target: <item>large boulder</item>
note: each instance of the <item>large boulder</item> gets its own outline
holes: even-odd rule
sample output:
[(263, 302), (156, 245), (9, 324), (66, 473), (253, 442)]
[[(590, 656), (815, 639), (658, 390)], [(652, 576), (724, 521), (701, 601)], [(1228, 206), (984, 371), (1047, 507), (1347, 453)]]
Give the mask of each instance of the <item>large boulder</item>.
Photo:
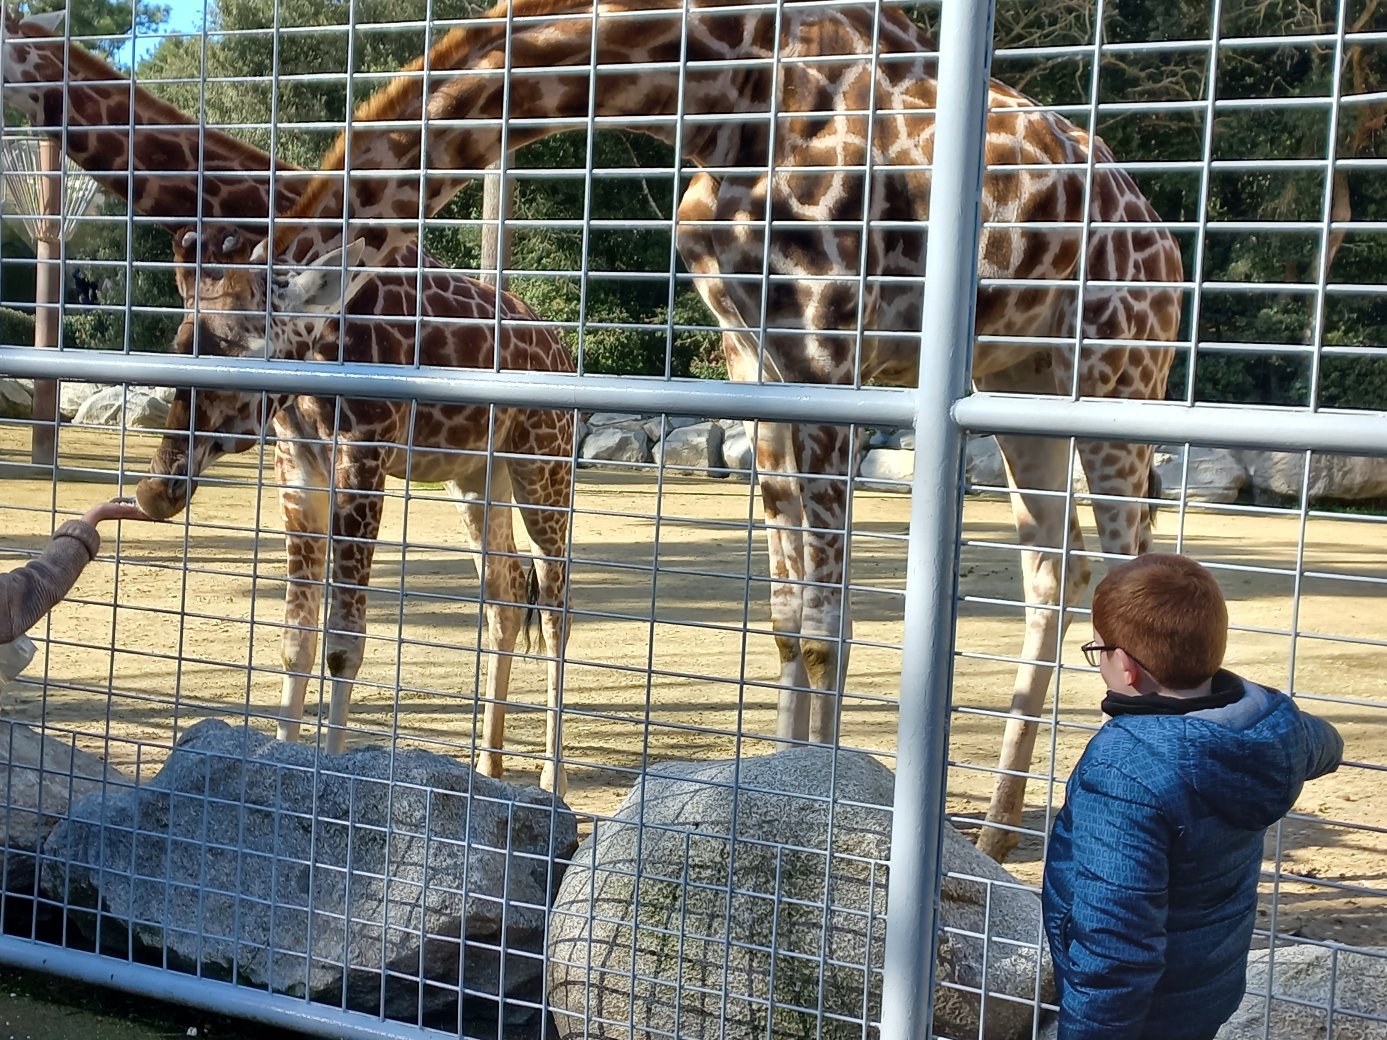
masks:
[[(1331, 1036), (1336, 1040), (1387, 1040), (1387, 1022), (1381, 1021), (1387, 1005), (1387, 948), (1351, 952), (1310, 945), (1279, 946), (1272, 955), (1266, 950), (1253, 951), (1249, 961), (1246, 995), (1238, 1010), (1217, 1034), (1218, 1040), (1314, 1040)], [(1271, 996), (1269, 1034), (1266, 1023), (1268, 992)], [(1269, 986), (1269, 964), (1274, 984)], [(1327, 1009), (1333, 1007), (1332, 1019)]]
[(700, 420), (696, 418), (685, 416), (656, 416), (640, 424), (652, 442), (660, 441), (670, 432), (699, 424)]
[(1179, 500), (1183, 494), (1187, 502), (1231, 503), (1237, 500), (1248, 482), (1248, 472), (1236, 453), (1228, 450), (1193, 446), (1189, 449), (1188, 466), (1186, 470), (1184, 449), (1178, 448), (1168, 452), (1158, 451), (1155, 456), (1156, 468), (1162, 487), (1162, 497), (1172, 500)]
[(1254, 493), (1299, 499), (1304, 488), (1310, 499), (1360, 499), (1387, 496), (1387, 458), (1377, 457), (1319, 454), (1312, 456), (1307, 489), (1305, 479), (1305, 455), (1298, 452), (1266, 452), (1249, 450), (1236, 453), (1239, 461), (1246, 467)]
[(722, 459), (721, 451), (724, 434), (723, 428), (715, 422), (709, 421), (690, 425), (669, 431), (655, 446), (652, 453), (654, 461), (668, 467), (676, 467), (681, 470), (693, 470), (699, 475), (707, 475), (721, 467)]
[(11, 419), (32, 419), (33, 409), (33, 387), (18, 379), (3, 376), (0, 380), (0, 418)]
[(0, 831), (3, 835), (6, 883), (11, 890), (28, 888), (33, 878), (33, 858), (24, 854), (36, 852), (51, 830), (68, 814), (70, 801), (104, 789), (111, 797), (133, 786), (133, 782), (97, 757), (76, 747), (72, 736), (37, 731), (24, 724), (0, 718), (0, 767), (4, 772), (4, 806), (0, 808)]
[(875, 448), (866, 452), (861, 461), (859, 471), (859, 482), (861, 486), (879, 489), (910, 493), (913, 476), (915, 456), (914, 451), (900, 448)]
[(594, 426), (581, 443), (580, 458), (590, 462), (599, 461), (625, 463), (640, 463), (649, 461), (649, 437), (639, 424)]
[(1004, 461), (995, 438), (988, 436), (968, 438), (965, 453), (965, 473), (968, 484), (980, 487), (997, 488), (1007, 488), (1007, 481)]
[(72, 421), (88, 399), (104, 388), (102, 385), (63, 379), (59, 386), (58, 410), (63, 421)]
[[(894, 774), (868, 755), (802, 746), (763, 757), (705, 763), (662, 764), (632, 791), (611, 821), (600, 821), (566, 872), (550, 919), (549, 996), (560, 1039), (624, 1040), (676, 1035), (683, 1040), (786, 1040), (811, 1036), (826, 1040), (877, 1037), (862, 1021), (879, 1019)], [(946, 826), (944, 867), (980, 879), (944, 882), (935, 1027), (940, 1036), (1010, 1040), (1031, 1036), (1040, 922), (1039, 900), (952, 829)], [(980, 1034), (978, 990), (986, 981), (986, 1028)], [(1041, 995), (1052, 993), (1046, 952)], [(983, 933), (993, 936), (984, 957)]]
[(450, 758), (418, 749), (358, 748), (334, 757), (211, 719), (189, 727), (154, 780), (130, 791), (96, 793), (77, 800), (43, 845), (42, 889), (74, 907), (98, 909), (99, 915), (73, 914), (80, 928), (99, 928), (101, 941), (124, 954), (130, 942), (137, 956), (155, 956), (177, 969), (378, 1013), (413, 1020), (458, 1022), (459, 985), (464, 989), (463, 1019), (495, 1021), (499, 998), (518, 998), (536, 1005), (542, 993), (542, 951), (546, 910), (565, 859), (576, 843), (576, 822), (568, 807), (545, 791), (491, 780)]
[(740, 420), (720, 420), (724, 432), (721, 449), (724, 471), (722, 475), (739, 475), (749, 479), (755, 458), (755, 450), (749, 434), (751, 423)]
[(75, 414), (73, 421), (80, 425), (122, 426), (155, 429), (164, 429), (170, 412), (170, 405), (163, 393), (144, 387), (124, 387), (117, 384), (98, 391), (86, 399)]

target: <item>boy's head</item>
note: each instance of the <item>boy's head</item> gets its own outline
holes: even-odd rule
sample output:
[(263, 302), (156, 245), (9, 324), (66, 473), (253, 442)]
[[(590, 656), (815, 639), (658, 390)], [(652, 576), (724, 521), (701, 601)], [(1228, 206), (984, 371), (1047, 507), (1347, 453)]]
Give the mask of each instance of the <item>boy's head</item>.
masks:
[(1171, 690), (1194, 689), (1220, 669), (1227, 644), (1228, 618), (1226, 604), (1217, 582), (1209, 571), (1189, 558), (1177, 554), (1149, 553), (1113, 567), (1093, 592), (1092, 627), (1104, 644), (1125, 650), (1162, 686)]

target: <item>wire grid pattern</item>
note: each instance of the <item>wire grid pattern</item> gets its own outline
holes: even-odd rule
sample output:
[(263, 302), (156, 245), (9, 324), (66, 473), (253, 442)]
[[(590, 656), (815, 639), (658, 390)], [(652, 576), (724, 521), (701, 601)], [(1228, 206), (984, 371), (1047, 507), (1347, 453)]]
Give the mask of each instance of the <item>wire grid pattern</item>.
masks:
[[(1269, 840), (1256, 944), (1273, 950), (1323, 948), (1318, 989), (1275, 988), (1261, 1036), (1287, 1005), (1326, 1006), (1324, 1029), (1383, 1019), (1339, 984), (1382, 940), (1380, 680), (1371, 664), (1383, 644), (1381, 464), (1296, 449), (1353, 444), (1381, 456), (1382, 243), (1380, 62), (1387, 31), (1374, 4), (1298, 5), (1279, 23), (1218, 1), (1173, 29), (1085, 0), (1029, 21), (1021, 5), (998, 5), (993, 74), (1108, 141), (1116, 157), (1081, 163), (1085, 198), (1104, 171), (1125, 170), (1157, 208), (1159, 220), (1041, 219), (988, 225), (1097, 236), (1115, 227), (1164, 229), (1180, 243), (1185, 299), (1167, 405), (1123, 403), (1114, 426), (1074, 382), (1052, 400), (980, 394), (955, 411), (971, 432), (958, 580), (946, 818), (971, 838), (988, 803), (1027, 619), (1004, 474), (985, 434), (1073, 437), (1100, 429), (1156, 442), (1166, 497), (1156, 515), (1155, 546), (1190, 552), (1218, 573), (1233, 613), (1230, 665), (1293, 693), (1345, 733), (1348, 760), (1335, 779), (1315, 784)], [(483, 264), (475, 195), (417, 222), (427, 247), (473, 275), (501, 277), (571, 349), (583, 383), (511, 378), (500, 355), (472, 378), (414, 368), (437, 395), (405, 393), (383, 368), (362, 366), (355, 392), (407, 398), (405, 472), (385, 483), (350, 722), (351, 745), (428, 749), (465, 762), (479, 746), (485, 676), (504, 656), (514, 663), (505, 751), (510, 777), (533, 781), (545, 759), (539, 691), (551, 662), (562, 674), (561, 738), (581, 834), (620, 824), (619, 802), (678, 760), (746, 759), (779, 748), (766, 534), (753, 457), (584, 459), (581, 436), (563, 450), (575, 482), (566, 544), (568, 648), (494, 649), (482, 610), (486, 576), (510, 551), (466, 549), (447, 488), (413, 473), (415, 417), (434, 401), (481, 406), (485, 430), (500, 428), (503, 408), (559, 404), (584, 425), (665, 442), (676, 423), (718, 420), (703, 442), (752, 442), (771, 419), (836, 421), (861, 460), (845, 508), (847, 570), (838, 586), (855, 614), (832, 641), (850, 649), (838, 745), (894, 764), (910, 507), (899, 428), (909, 426), (909, 396), (852, 383), (854, 396), (758, 390), (726, 399), (681, 378), (716, 360), (717, 326), (694, 297), (670, 229), (693, 164), (688, 155), (594, 130), (650, 129), (670, 117), (586, 111), (548, 152), (507, 153), (507, 136), (531, 130), (511, 91), (501, 120), (478, 125), (504, 142), (498, 177), (517, 186), (521, 204), (497, 227), (496, 267)], [(328, 408), (324, 436), (259, 429), (202, 475), (191, 507), (166, 528), (115, 530), (73, 594), (34, 632), (41, 656), (6, 696), (5, 713), (124, 770), (98, 785), (106, 801), (156, 775), (176, 738), (206, 716), (272, 734), (283, 679), (285, 525), (276, 508), (275, 444), (319, 454), (339, 447), (355, 414), (340, 402)], [(232, 933), (192, 932), (194, 956), (137, 946), (138, 927), (172, 928), (131, 911), (86, 919), (60, 856), (55, 889), (7, 885), (5, 918), (38, 949), (100, 950), (125, 960), (124, 985), (157, 988), (142, 966), (195, 976), (191, 998), (232, 1009), (227, 986), (261, 952), (291, 954), (277, 870), (303, 867), (311, 890), (345, 876), (382, 886), (382, 915), (354, 920), (347, 905), (307, 914), (304, 947), (329, 968), (365, 971), (376, 1005), (346, 984), (335, 995), (268, 983), (241, 1012), (338, 1035), (505, 1034), (516, 1027), (558, 1036), (531, 995), (506, 995), (509, 1018), (472, 1018), (464, 997), (490, 998), (540, 953), (498, 937), (420, 936), (496, 957), (500, 970), (483, 988), (385, 960), (395, 879), (354, 859), (354, 844), (376, 833), (386, 845), (474, 845), (436, 834), (431, 787), (386, 774), (384, 825), (360, 821), (368, 780), (350, 781), (345, 804), (328, 807), (327, 764), (312, 758), (271, 770), (308, 799), (301, 809), (274, 808), (272, 828), (303, 826), (307, 851), (246, 854), (243, 832), (198, 843), (233, 863), (230, 885), (185, 886), (151, 875), (158, 905), (233, 901)], [(340, 25), (224, 25), (182, 41), (195, 59), (148, 70), (143, 84), (184, 109), (192, 141), (221, 130), (309, 168), (351, 107), (395, 74), (384, 41), (416, 49), (476, 16), (435, 4), (390, 20), (344, 7)], [(836, 1036), (874, 1028), (885, 858), (841, 853), (834, 862), (866, 864), (866, 912), (787, 893), (784, 857), (824, 849), (738, 834), (744, 785), (733, 766), (731, 844), (773, 852), (769, 894), (724, 875), (721, 934), (733, 934), (739, 896), (771, 902), (770, 936), (740, 937), (728, 947), (768, 958), (767, 975), (735, 993), (730, 951), (719, 984), (673, 989), (657, 970), (629, 973), (676, 1009), (670, 1035), (684, 1035), (703, 996), (763, 1009), (758, 1035), (774, 1035), (780, 1011)], [(145, 242), (166, 219), (113, 204), (63, 247), (63, 267), (99, 284), (94, 298), (64, 277), (64, 326), (77, 337), (44, 374), (60, 376), (86, 343), (118, 347), (123, 356), (103, 363), (131, 405), (139, 383), (193, 382), (205, 402), (241, 386), (264, 408), (293, 381), (350, 377), (305, 366), (195, 365), (141, 354), (163, 346), (180, 316), (166, 239)], [(942, 942), (971, 943), (983, 960), (974, 982), (941, 979), (941, 991), (981, 1000), (977, 1036), (1019, 1005), (1027, 1036), (1044, 1029), (1048, 1002), (1035, 972), (1017, 989), (994, 988), (988, 962), (1043, 945), (1038, 929), (1018, 937), (994, 910), (1008, 892), (1032, 893), (1064, 779), (1097, 721), (1095, 681), (1076, 649), (1088, 636), (1083, 593), (1069, 599), (1071, 569), (1111, 555), (1065, 543), (1035, 547), (1056, 566), (1060, 594), (1048, 610), (1079, 622), (1037, 663), (1059, 669), (1043, 708), (1010, 881), (963, 869), (945, 880), (985, 890), (980, 923), (944, 925)], [(98, 495), (75, 477), (135, 480), (145, 472), (157, 438), (136, 428), (62, 425), (58, 472), (13, 479), (12, 549), (32, 555), (54, 525)], [(780, 944), (782, 921), (813, 907), (865, 915), (854, 1007), (830, 1006), (831, 929), (810, 953)], [(1048, 288), (1103, 294), (1124, 288), (1080, 265), (1065, 277), (980, 277), (981, 291)], [(1087, 489), (1073, 439), (1062, 479), (1028, 488), (1034, 500), (1080, 505), (1124, 500)], [(494, 444), (434, 453), (478, 460), (483, 501), (506, 501), (497, 475), (519, 453)], [(1024, 336), (1025, 344), (1079, 353), (1145, 342), (1077, 333)], [(428, 314), (412, 311), (416, 345), (427, 327), (467, 326), (501, 336), (524, 321)], [(665, 932), (677, 964), (704, 939), (687, 905)], [(0, 304), (23, 304), (26, 266), (7, 239)], [(827, 284), (826, 276), (774, 273), (767, 250), (759, 271), (726, 278), (770, 286)], [(766, 117), (689, 112), (681, 76), (673, 118), (687, 127)], [(326, 637), (309, 676), (309, 702), (327, 720)], [(855, 275), (862, 290), (918, 284), (918, 277), (872, 272), (864, 262)], [(274, 887), (246, 896), (247, 863), (268, 857)], [(8, 459), (22, 458), (32, 425), (17, 419), (3, 429)], [(818, 978), (806, 997), (775, 982), (800, 961)], [(417, 831), (392, 815), (412, 791), (425, 798)], [(269, 45), (269, 65), (236, 67), (235, 46)], [(201, 799), (204, 826), (239, 806), (209, 791)], [(867, 217), (831, 231), (909, 231), (901, 222)], [(596, 425), (620, 400), (641, 401), (639, 420)], [(425, 1012), (425, 994), (452, 989), (447, 1024)], [(256, 906), (272, 918), (264, 943), (242, 943)], [(662, 834), (689, 831), (642, 819), (637, 845)], [(491, 900), (519, 904), (508, 865)], [(984, 332), (977, 347), (1008, 348), (1023, 336)], [(833, 832), (840, 803), (808, 794)], [(140, 173), (155, 185), (189, 179), (172, 167)], [(348, 819), (346, 849), (325, 849), (324, 835)], [(704, 170), (728, 178), (765, 170), (733, 162)], [(885, 3), (922, 22), (934, 26), (936, 9)], [(807, 61), (776, 46), (768, 61), (782, 70)], [(171, 835), (173, 813), (160, 827), (130, 829), (144, 841)], [(196, 211), (185, 221), (206, 237), (219, 219)], [(914, 342), (909, 328), (870, 330), (883, 341)], [(793, 337), (761, 313), (751, 332)], [(1215, 453), (1242, 444), (1292, 455)], [(68, 34), (65, 45), (100, 48), (102, 38)], [(870, 327), (861, 312), (854, 334), (859, 359)], [(513, 33), (552, 17), (511, 15)], [(590, 1026), (635, 1019), (595, 1009)], [(304, 98), (334, 91), (315, 116)], [(958, 487), (933, 488), (945, 511)], [(312, 934), (334, 928), (328, 954)], [(875, 35), (865, 49), (891, 64)], [(1255, 139), (1275, 122), (1284, 138)], [(295, 47), (325, 47), (300, 62)]]

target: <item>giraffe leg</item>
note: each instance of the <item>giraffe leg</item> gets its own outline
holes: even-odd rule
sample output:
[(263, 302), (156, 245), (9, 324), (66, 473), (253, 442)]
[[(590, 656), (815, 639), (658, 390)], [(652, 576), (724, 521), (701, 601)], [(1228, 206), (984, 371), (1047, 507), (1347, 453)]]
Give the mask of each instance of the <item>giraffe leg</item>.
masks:
[(803, 479), (801, 491), (805, 524), (803, 536), (805, 579), (801, 625), (801, 648), (812, 689), (811, 737), (815, 742), (832, 745), (837, 742), (841, 700), (849, 659), (851, 632), (850, 610), (844, 596), (843, 583), (846, 561), (847, 482), (843, 477), (850, 469), (853, 442), (848, 430), (834, 426), (800, 426), (799, 431), (804, 444), (801, 454), (807, 472), (823, 475)]
[[(1079, 441), (1077, 452), (1088, 480), (1090, 493), (1095, 496), (1119, 496), (1125, 499), (1148, 497), (1154, 449), (1150, 445), (1103, 441)], [(1092, 507), (1103, 553), (1133, 557), (1151, 550), (1154, 508), (1140, 502), (1094, 500)]]
[(804, 521), (799, 478), (794, 476), (793, 426), (763, 421), (758, 424), (756, 445), (758, 470), (767, 534), (770, 577), (770, 608), (772, 629), (780, 659), (779, 694), (776, 736), (783, 740), (808, 741), (811, 721), (810, 681), (800, 637), (804, 612)]
[[(1090, 564), (1083, 556), (1070, 555), (1084, 548), (1075, 510), (1062, 492), (1067, 488), (1070, 452), (1068, 440), (1032, 437), (998, 436), (997, 440), (1005, 460), (1021, 554), (1025, 603), (1026, 631), (1018, 671), (987, 820), (1003, 827), (985, 827), (977, 843), (980, 850), (1001, 863), (1020, 840), (1012, 828), (1019, 826), (1038, 727), (1037, 718), (1043, 707), (1060, 641), (1070, 620), (1069, 610), (1079, 602), (1090, 580)], [(1048, 489), (1062, 494), (1040, 494)]]
[(526, 593), (525, 578), (513, 537), (509, 484), (501, 465), (494, 466), (489, 498), (484, 482), (473, 488), (451, 481), (445, 485), (459, 510), (470, 544), (481, 552), (476, 562), (482, 581), (482, 604), (490, 647), (483, 709), (482, 748), (477, 757), (477, 770), (484, 775), (499, 779), (504, 773), (503, 754), (506, 707), (515, 646), (521, 626)]
[(345, 750), (346, 728), (353, 685), (362, 661), (364, 647), (366, 595), (382, 513), (383, 470), (376, 466), (364, 466), (350, 459), (339, 464), (338, 488), (333, 492), (332, 529), (332, 576), (329, 594), (328, 627), (325, 642), (325, 660), (332, 680), (326, 746), (328, 754), (340, 754)]
[(298, 741), (308, 680), (315, 667), (323, 581), (328, 553), (328, 500), (325, 468), (309, 447), (282, 438), (276, 442), (275, 464), (286, 542), (288, 580), (286, 585), (285, 628), (282, 640), (282, 661), (285, 670), (277, 735), (281, 741)]
[(529, 458), (510, 461), (516, 500), (521, 506), (522, 519), (535, 549), (534, 565), (537, 582), (536, 605), (539, 609), (546, 656), (546, 759), (541, 775), (541, 786), (562, 798), (567, 792), (567, 778), (562, 756), (562, 715), (563, 669), (568, 635), (568, 533), (573, 474), (568, 460)]

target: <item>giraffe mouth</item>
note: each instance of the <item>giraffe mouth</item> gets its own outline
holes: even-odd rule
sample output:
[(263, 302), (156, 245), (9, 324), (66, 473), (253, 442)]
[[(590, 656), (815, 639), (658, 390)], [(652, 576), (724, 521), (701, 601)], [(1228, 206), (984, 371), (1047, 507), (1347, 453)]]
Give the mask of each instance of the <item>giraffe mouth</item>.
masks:
[(152, 472), (138, 483), (135, 492), (136, 502), (147, 515), (160, 520), (166, 520), (178, 515), (186, 508), (197, 486), (197, 479), (187, 473), (186, 458), (170, 466), (163, 472), (159, 472), (159, 461), (156, 457)]

